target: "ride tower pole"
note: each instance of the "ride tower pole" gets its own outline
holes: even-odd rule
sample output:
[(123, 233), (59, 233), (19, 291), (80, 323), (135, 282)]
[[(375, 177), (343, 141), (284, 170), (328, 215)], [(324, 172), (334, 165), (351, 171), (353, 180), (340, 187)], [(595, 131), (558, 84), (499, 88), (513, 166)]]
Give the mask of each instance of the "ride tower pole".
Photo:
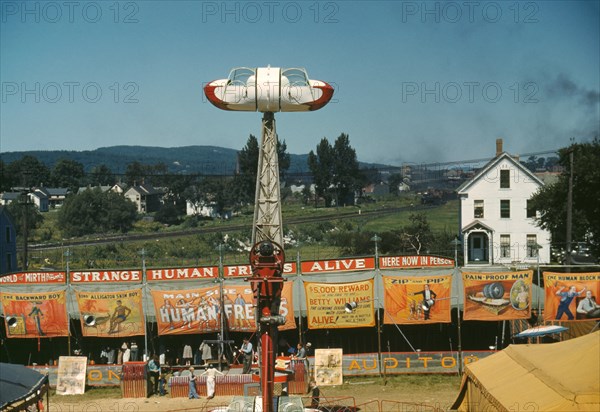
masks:
[(273, 112), (264, 112), (262, 120), (262, 124), (261, 143), (259, 149), (259, 154), (256, 185), (254, 217), (252, 235), (252, 244), (254, 245), (266, 240), (274, 242), (279, 245), (283, 245), (283, 237), (281, 205), (279, 173), (276, 126), (275, 120)]
[(254, 68), (242, 67), (234, 68), (226, 79), (213, 80), (204, 86), (204, 92), (209, 102), (221, 110), (263, 112), (262, 135), (258, 163), (250, 261), (252, 276), (246, 279), (251, 283), (255, 301), (257, 332), (260, 337), (261, 349), (261, 368), (262, 412), (270, 412), (274, 410), (273, 397), (275, 366), (275, 349), (274, 344), (277, 340), (278, 326), (285, 324), (285, 318), (278, 314), (284, 280), (282, 276), (285, 259), (283, 248), (283, 237), (277, 141), (274, 112), (308, 112), (322, 109), (331, 99), (335, 90), (326, 82), (308, 78), (306, 71), (302, 68), (281, 68), (268, 66)]
[(259, 150), (252, 241), (253, 247), (250, 254), (250, 263), (253, 275), (247, 280), (251, 282), (256, 304), (256, 314), (257, 334), (260, 338), (261, 354), (260, 365), (261, 363), (260, 384), (262, 395), (262, 410), (266, 412), (273, 411), (273, 399), (276, 349), (274, 345), (277, 340), (278, 326), (285, 323), (284, 317), (279, 315), (279, 308), (284, 280), (282, 276), (285, 259), (283, 248), (283, 238), (277, 140), (275, 121), (273, 112), (264, 112), (262, 122), (261, 144)]

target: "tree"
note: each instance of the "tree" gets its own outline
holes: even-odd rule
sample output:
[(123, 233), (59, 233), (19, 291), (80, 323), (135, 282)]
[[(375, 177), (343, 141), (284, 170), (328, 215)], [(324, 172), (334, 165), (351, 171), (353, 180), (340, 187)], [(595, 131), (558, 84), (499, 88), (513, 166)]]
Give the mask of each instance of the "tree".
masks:
[(128, 164), (125, 173), (125, 183), (129, 186), (139, 185), (144, 181), (147, 174), (147, 170), (145, 166), (141, 163), (137, 161)]
[[(239, 172), (233, 184), (237, 193), (242, 196), (241, 201), (250, 202), (254, 201), (256, 186), (256, 180), (258, 168), (259, 154), (260, 147), (257, 138), (251, 134), (248, 139), (246, 144), (238, 153), (238, 158)], [(286, 174), (291, 162), (290, 156), (287, 152), (287, 146), (285, 141), (281, 142), (277, 138), (278, 169), (280, 180), (284, 181)]]
[(118, 194), (110, 191), (102, 192), (98, 187), (69, 197), (65, 201), (64, 205), (58, 211), (58, 224), (65, 236), (80, 236), (97, 233), (118, 232), (126, 232), (131, 229), (137, 218), (137, 212), (135, 204)]
[(34, 156), (27, 155), (22, 158), (9, 164), (6, 168), (6, 174), (10, 187), (23, 187), (30, 188), (36, 186), (42, 186), (47, 185), (50, 181), (50, 170)]
[(90, 177), (89, 182), (92, 186), (113, 186), (116, 182), (115, 176), (112, 172), (110, 168), (103, 164), (99, 165), (92, 168), (89, 177)]
[(323, 198), (327, 207), (331, 206), (334, 199), (337, 205), (342, 205), (353, 204), (354, 198), (354, 192), (360, 188), (364, 179), (360, 172), (355, 150), (350, 146), (349, 135), (342, 133), (336, 140), (332, 147), (327, 138), (323, 138), (317, 147), (316, 152), (311, 151), (308, 156), (308, 165), (313, 177), (317, 196)]
[(319, 196), (325, 200), (325, 206), (327, 207), (331, 206), (332, 197), (330, 188), (333, 184), (333, 176), (335, 172), (334, 165), (334, 151), (327, 138), (322, 138), (316, 149), (316, 153), (311, 150), (308, 155), (308, 166), (313, 176), (313, 180), (315, 185), (315, 207), (316, 207)]
[[(43, 221), (43, 217), (32, 202), (27, 198), (27, 194), (23, 193), (18, 199), (11, 202), (7, 207), (7, 209), (13, 221), (17, 235), (23, 236), (25, 232), (23, 231), (27, 230), (29, 238), (29, 235), (32, 231), (40, 226)], [(27, 229), (25, 229), (25, 222), (27, 222)]]
[(51, 184), (56, 187), (68, 188), (71, 193), (76, 193), (81, 183), (81, 181), (84, 176), (84, 166), (79, 162), (68, 159), (60, 159), (54, 166), (51, 173)]
[(361, 188), (364, 179), (361, 174), (355, 150), (350, 146), (349, 135), (342, 133), (336, 140), (334, 144), (334, 165), (335, 171), (333, 183), (335, 187), (337, 205), (343, 205), (354, 204), (354, 200), (355, 192)]
[(597, 136), (592, 142), (574, 144), (559, 151), (559, 164), (564, 168), (559, 178), (554, 184), (544, 186), (531, 198), (530, 205), (541, 213), (538, 222), (539, 226), (550, 231), (554, 244), (566, 245), (566, 233), (567, 199), (570, 171), (570, 152), (573, 152), (573, 194), (572, 217), (572, 241), (589, 241), (596, 255), (600, 254), (600, 202), (598, 202), (598, 192), (600, 188), (600, 145), (600, 141)]

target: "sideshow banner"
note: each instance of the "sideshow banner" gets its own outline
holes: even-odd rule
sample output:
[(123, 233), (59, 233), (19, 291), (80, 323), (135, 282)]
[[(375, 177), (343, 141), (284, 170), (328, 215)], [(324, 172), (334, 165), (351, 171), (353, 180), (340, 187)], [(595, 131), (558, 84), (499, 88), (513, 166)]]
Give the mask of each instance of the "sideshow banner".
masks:
[(46, 284), (55, 283), (64, 284), (66, 281), (66, 276), (65, 272), (20, 272), (0, 277), (0, 284)]
[(523, 271), (521, 272), (501, 272), (487, 273), (463, 272), (464, 296), (464, 320), (474, 320), (493, 321), (506, 320), (529, 319), (531, 315), (532, 285), (533, 271)]
[(76, 294), (80, 315), (82, 334), (86, 337), (123, 337), (145, 335), (145, 326), (142, 302), (142, 289), (115, 292), (87, 292), (77, 291)]
[[(374, 283), (372, 279), (367, 281), (348, 283), (316, 283), (308, 282), (304, 283), (306, 298), (308, 325), (309, 329), (333, 329), (366, 327), (375, 326), (374, 307)], [(350, 312), (345, 310), (345, 305), (351, 302), (357, 302), (356, 308)]]
[(59, 359), (57, 379), (56, 389), (56, 393), (60, 395), (71, 395), (84, 394), (86, 377), (87, 357), (79, 356), (60, 356)]
[(66, 296), (65, 291), (58, 291), (56, 292), (34, 293), (0, 293), (5, 322), (7, 337), (12, 338), (31, 338), (48, 337), (69, 336), (68, 322), (66, 304)]
[(450, 309), (451, 305), (451, 292), (452, 278), (450, 274), (441, 276), (412, 277), (399, 277), (383, 276), (385, 312), (384, 319), (384, 324), (446, 323), (451, 323)]
[[(220, 302), (219, 287), (204, 288), (181, 290), (152, 290), (151, 293), (155, 309), (159, 335), (171, 335), (220, 332)], [(223, 306), (225, 314), (225, 328), (231, 331), (251, 332), (256, 330), (254, 303), (254, 296), (250, 286), (243, 285), (239, 286), (223, 286)], [(288, 330), (296, 328), (295, 320), (293, 315), (292, 282), (284, 282), (280, 307), (280, 315), (284, 316), (286, 320), (285, 324), (279, 327), (279, 330)]]
[(339, 349), (315, 349), (315, 380), (318, 386), (326, 386), (343, 385), (343, 351), (340, 347)]
[(598, 303), (598, 297), (600, 293), (600, 272), (588, 273), (560, 273), (544, 272), (545, 300), (544, 320), (553, 320), (574, 321), (581, 320), (600, 319), (600, 306)]

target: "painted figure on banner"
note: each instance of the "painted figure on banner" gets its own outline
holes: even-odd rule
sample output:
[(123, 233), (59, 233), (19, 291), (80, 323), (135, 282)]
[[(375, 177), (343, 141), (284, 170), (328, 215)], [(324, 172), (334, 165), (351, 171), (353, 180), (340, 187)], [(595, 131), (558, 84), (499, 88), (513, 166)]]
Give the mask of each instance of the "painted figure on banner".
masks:
[(436, 299), (437, 295), (432, 289), (431, 291), (429, 284), (425, 284), (423, 290), (418, 292), (412, 293), (412, 296), (422, 295), (422, 299), (419, 305), (423, 312), (425, 321), (430, 319), (430, 311), (434, 304)]
[(578, 304), (576, 311), (578, 315), (578, 319), (580, 317), (584, 319), (586, 318), (589, 319), (600, 318), (600, 305), (598, 305), (593, 294), (591, 290), (587, 290), (585, 294), (585, 298), (581, 299)]
[(174, 307), (171, 303), (169, 299), (165, 299), (163, 304), (160, 308), (161, 313), (165, 314), (165, 318), (168, 319), (169, 323), (169, 329), (172, 330), (175, 328), (173, 321), (174, 313)]
[(568, 291), (564, 291), (565, 287), (563, 286), (557, 290), (556, 295), (560, 297), (560, 301), (558, 305), (556, 316), (555, 320), (560, 320), (565, 313), (569, 321), (575, 318), (573, 314), (570, 309), (571, 303), (576, 296), (581, 296), (586, 289), (586, 286), (578, 292), (575, 286), (571, 286)]
[(126, 306), (122, 305), (122, 301), (117, 299), (116, 303), (116, 307), (110, 320), (109, 328), (108, 333), (116, 333), (120, 332), (120, 324), (126, 320), (131, 313), (131, 309)]
[(209, 307), (211, 307), (213, 312), (217, 315), (214, 320), (214, 329), (218, 329), (220, 325), (220, 306), (219, 301), (213, 296), (209, 296), (208, 301)]
[(34, 303), (33, 301), (33, 306), (31, 312), (27, 315), (34, 318), (36, 329), (37, 331), (39, 336), (45, 336), (44, 332), (42, 330), (41, 322), (41, 318), (45, 316), (44, 315), (41, 309), (42, 302), (36, 301)]
[(250, 321), (246, 316), (246, 300), (242, 297), (240, 293), (237, 293), (236, 298), (234, 302), (234, 307), (235, 321), (236, 327), (242, 330), (253, 327)]
[(182, 317), (183, 321), (183, 326), (182, 324), (181, 329), (185, 329), (187, 327), (189, 330), (191, 327), (191, 323), (194, 317), (189, 315), (193, 310), (192, 303), (182, 298), (177, 301), (176, 306), (181, 312)]

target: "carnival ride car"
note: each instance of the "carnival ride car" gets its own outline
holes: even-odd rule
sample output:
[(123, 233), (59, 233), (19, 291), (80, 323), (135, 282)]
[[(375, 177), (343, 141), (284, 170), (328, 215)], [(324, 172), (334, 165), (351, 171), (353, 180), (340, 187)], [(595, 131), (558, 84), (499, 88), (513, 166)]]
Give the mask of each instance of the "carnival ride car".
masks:
[(205, 85), (204, 90), (206, 96), (211, 103), (220, 109), (236, 111), (280, 112), (297, 112), (318, 110), (324, 106), (331, 100), (334, 90), (332, 86), (322, 81), (309, 79), (305, 69), (299, 68), (278, 68), (269, 66), (256, 68), (241, 67), (232, 69), (227, 79), (214, 80)]

